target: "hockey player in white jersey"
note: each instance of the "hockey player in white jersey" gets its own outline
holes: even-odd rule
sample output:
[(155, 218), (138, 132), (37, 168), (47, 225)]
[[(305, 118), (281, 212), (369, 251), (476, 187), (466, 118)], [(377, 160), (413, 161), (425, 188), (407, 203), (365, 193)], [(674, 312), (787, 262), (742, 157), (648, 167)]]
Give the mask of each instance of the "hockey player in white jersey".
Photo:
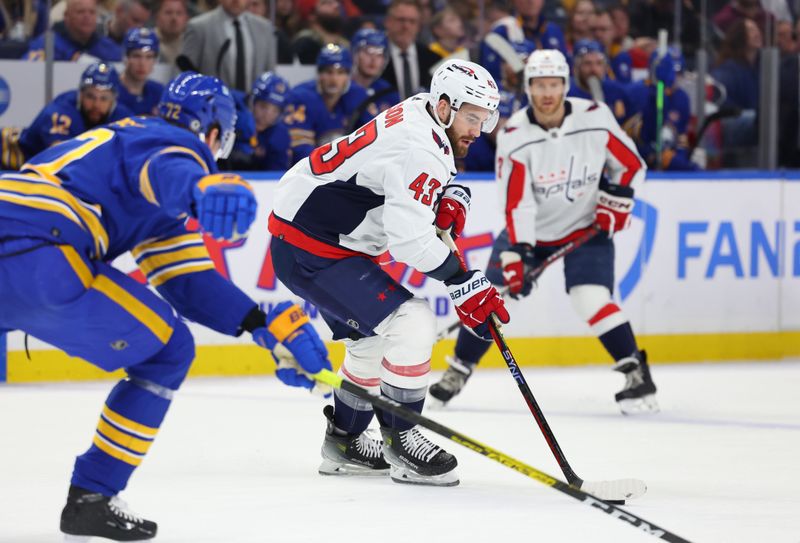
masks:
[[(659, 410), (654, 395), (656, 391), (644, 353), (639, 349), (630, 324), (612, 297), (614, 278), (614, 249), (612, 235), (628, 226), (634, 205), (634, 186), (642, 181), (646, 168), (633, 143), (620, 128), (606, 104), (578, 98), (566, 98), (569, 82), (569, 68), (563, 55), (557, 50), (541, 50), (533, 52), (526, 63), (525, 72), (531, 106), (514, 114), (498, 136), (496, 163), (499, 193), (507, 227), (496, 239), (486, 276), (494, 283), (507, 285), (512, 297), (528, 296), (533, 286), (525, 273), (560, 248), (594, 228), (602, 232), (564, 257), (566, 288), (575, 311), (591, 328), (615, 362), (613, 368), (626, 376), (625, 386), (615, 397), (622, 412), (628, 414)], [(430, 393), (434, 400), (445, 404), (459, 392), (490, 344), (461, 329), (449, 367), (441, 381), (431, 386)]]
[[(463, 157), (481, 132), (491, 132), (496, 124), (499, 98), (496, 83), (484, 68), (467, 61), (456, 60), (445, 62), (433, 76), (430, 94), (418, 94), (388, 109), (353, 133), (318, 148), (284, 175), (276, 190), (274, 211), (269, 220), (272, 258), (277, 277), (297, 295), (315, 304), (337, 339), (346, 342), (346, 355), (339, 373), (345, 379), (420, 412), (426, 397), (431, 354), (436, 334), (435, 316), (426, 301), (416, 297), (381, 269), (376, 258), (388, 250), (394, 258), (445, 284), (462, 322), (476, 334), (489, 338), (487, 321), (492, 313), (505, 323), (509, 317), (501, 297), (480, 270), (461, 271), (458, 260), (437, 236), (436, 227), (459, 234), (463, 228), (470, 196), (467, 188), (450, 183), (456, 172), (454, 158)], [(388, 413), (376, 412), (384, 442), (365, 434), (373, 415), (372, 405), (338, 389), (334, 395), (334, 405), (323, 410), (328, 421), (319, 472), (331, 475), (390, 475), (395, 482), (449, 486), (457, 484), (456, 458), (428, 440), (414, 425)]]

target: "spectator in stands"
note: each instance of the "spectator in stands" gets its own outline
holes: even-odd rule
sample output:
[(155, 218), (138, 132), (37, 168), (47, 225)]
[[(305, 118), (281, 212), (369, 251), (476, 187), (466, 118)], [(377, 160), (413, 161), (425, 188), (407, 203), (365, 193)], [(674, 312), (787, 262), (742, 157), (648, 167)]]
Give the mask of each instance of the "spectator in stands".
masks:
[(722, 34), (726, 34), (735, 23), (744, 19), (748, 19), (754, 21), (763, 36), (766, 30), (767, 22), (769, 19), (774, 29), (775, 18), (772, 14), (763, 9), (760, 0), (732, 0), (712, 17), (712, 21)]
[(291, 140), (292, 162), (295, 163), (309, 155), (314, 148), (350, 132), (370, 120), (371, 116), (365, 112), (359, 112), (358, 107), (367, 99), (367, 93), (361, 86), (351, 81), (352, 57), (349, 49), (330, 43), (320, 53), (317, 63), (317, 78), (295, 86), (291, 91), (284, 119), (289, 129)]
[(142, 27), (149, 21), (151, 14), (150, 0), (117, 0), (112, 17), (104, 27), (104, 34), (121, 46), (123, 46), (126, 35), (129, 29)]
[(29, 158), (51, 146), (74, 137), (96, 126), (121, 119), (132, 114), (126, 107), (116, 103), (119, 89), (119, 76), (110, 64), (97, 62), (89, 66), (82, 74), (78, 90), (71, 90), (59, 95), (39, 113), (30, 126), (22, 132), (19, 141), (19, 147), (24, 157)]
[(782, 57), (797, 54), (798, 50), (797, 36), (791, 21), (778, 21), (775, 31), (776, 45), (778, 48)]
[(352, 74), (352, 81), (363, 87), (367, 92), (371, 103), (365, 105), (368, 113), (374, 116), (387, 109), (400, 101), (399, 94), (393, 86), (380, 77), (384, 70), (388, 61), (388, 39), (383, 31), (369, 28), (365, 28), (354, 33), (352, 41), (352, 52), (354, 60), (354, 66)]
[(299, 31), (292, 44), (293, 50), (301, 64), (314, 64), (322, 48), (327, 44), (332, 43), (348, 49), (350, 44), (343, 34), (345, 23), (342, 13), (342, 6), (339, 0), (318, 0), (309, 18), (309, 28)]
[(386, 31), (389, 42), (389, 61), (382, 76), (387, 82), (397, 89), (401, 99), (407, 98), (425, 89), (429, 88), (432, 74), (430, 70), (441, 58), (422, 43), (418, 41), (421, 21), (420, 7), (416, 0), (392, 0), (387, 12), (385, 23)]
[[(491, 28), (491, 32), (497, 34), (511, 44), (527, 39), (535, 43), (537, 48), (556, 49), (567, 55), (567, 50), (564, 34), (560, 27), (547, 21), (542, 12), (544, 5), (544, 0), (512, 0), (514, 11), (514, 16), (505, 17), (495, 22)], [(481, 45), (480, 52), (480, 64), (486, 68), (496, 80), (500, 78), (500, 64), (501, 60), (496, 51), (484, 41)]]
[(23, 42), (42, 33), (45, 29), (47, 24), (47, 2), (43, 0), (2, 0), (0, 4), (0, 40), (10, 40)]
[(591, 29), (595, 40), (600, 43), (608, 60), (608, 76), (623, 84), (630, 83), (631, 79), (632, 65), (632, 60), (630, 54), (626, 51), (619, 51), (615, 54), (611, 54), (614, 48), (615, 28), (612, 16), (610, 11), (603, 9), (595, 12), (591, 19)]
[[(666, 55), (660, 57), (657, 51), (652, 54), (650, 65), (650, 76), (648, 80), (632, 83), (628, 88), (633, 114), (625, 128), (636, 143), (640, 154), (646, 161), (649, 168), (675, 171), (700, 169), (689, 157), (688, 126), (690, 118), (690, 104), (688, 95), (677, 84), (678, 75), (682, 72), (684, 65), (683, 57), (677, 49), (670, 47)], [(658, 139), (659, 114), (657, 95), (657, 84), (660, 80), (664, 86), (663, 106), (660, 122), (661, 147), (659, 156)]]
[[(54, 36), (54, 60), (76, 61), (83, 55), (104, 61), (120, 61), (122, 57), (121, 47), (112, 40), (100, 34), (97, 30), (97, 0), (64, 0), (66, 4), (63, 21), (53, 26)], [(44, 45), (44, 34), (31, 41), (29, 48), (24, 58), (31, 60), (44, 60), (45, 56)]]
[[(278, 41), (278, 49), (277, 64), (292, 64), (294, 61), (294, 53), (291, 41), (283, 29), (279, 27), (275, 27), (275, 35)], [(257, 16), (269, 19), (269, 6), (267, 0), (249, 0), (248, 11)]]
[[(640, 0), (629, 4), (631, 29), (630, 33), (633, 38), (650, 38), (655, 41), (658, 37), (659, 29), (667, 29), (672, 39), (675, 16), (675, 0)], [(683, 0), (683, 8), (681, 12), (681, 46), (683, 55), (692, 62), (700, 42), (700, 33), (701, 23), (698, 16), (700, 0)], [(650, 54), (652, 53), (645, 46), (644, 50)]]
[(255, 15), (266, 18), (269, 18), (268, 6), (266, 0), (249, 0), (247, 10)]
[(154, 31), (148, 28), (134, 28), (129, 30), (124, 41), (125, 57), (125, 69), (120, 78), (118, 101), (136, 115), (144, 115), (157, 114), (157, 107), (164, 89), (163, 85), (155, 81), (148, 79), (154, 68), (159, 50), (159, 41)]
[(723, 105), (741, 109), (740, 117), (723, 120), (723, 145), (738, 147), (755, 145), (757, 141), (757, 133), (756, 116), (759, 103), (759, 92), (760, 72), (758, 68), (759, 51), (763, 45), (762, 35), (756, 22), (750, 19), (742, 18), (732, 23), (721, 45), (717, 66), (711, 71), (711, 75), (725, 88), (726, 99)]
[(181, 50), (183, 38), (189, 19), (187, 0), (160, 0), (155, 13), (155, 31), (160, 43), (159, 61), (173, 66)]
[(605, 53), (601, 45), (596, 40), (580, 40), (575, 43), (573, 57), (573, 79), (569, 89), (568, 96), (593, 100), (607, 104), (613, 113), (618, 123), (622, 126), (631, 114), (629, 100), (624, 88), (621, 84), (607, 77), (608, 69)]
[(248, 0), (220, 0), (220, 5), (214, 9), (191, 19), (188, 24), (184, 37), (182, 50), (176, 62), (181, 69), (193, 69), (204, 74), (218, 77), (231, 88), (247, 92), (260, 74), (275, 67), (278, 52), (274, 46), (274, 27), (270, 21), (247, 12)]
[(255, 119), (255, 126), (257, 134), (257, 141), (254, 153), (254, 169), (269, 171), (285, 171), (289, 168), (291, 155), (290, 148), (290, 139), (288, 129), (283, 120), (283, 112), (286, 105), (290, 89), (288, 81), (280, 76), (272, 72), (267, 72), (258, 78), (250, 94), (250, 107)]
[(451, 7), (448, 6), (433, 15), (430, 28), (435, 41), (429, 45), (430, 50), (436, 54), (441, 58), (445, 58), (456, 53), (463, 56), (463, 58), (468, 59), (469, 55), (463, 45), (465, 37), (464, 23), (460, 15)]
[(634, 45), (634, 41), (630, 34), (630, 16), (625, 6), (620, 4), (616, 4), (608, 9), (612, 17), (614, 28), (614, 36), (611, 48), (611, 54), (616, 55), (622, 51), (627, 51)]
[(573, 54), (575, 43), (580, 40), (593, 38), (591, 27), (591, 18), (595, 11), (595, 7), (592, 0), (578, 0), (569, 12), (567, 26), (565, 36), (568, 53)]
[[(778, 139), (779, 157), (779, 163), (780, 167), (800, 168), (800, 54), (793, 54), (783, 58), (780, 66), (779, 93), (779, 111), (778, 115), (779, 125)], [(800, 26), (800, 19), (797, 25)]]
[(273, 0), (275, 3), (275, 18), (274, 25), (285, 33), (289, 40), (293, 39), (302, 27), (303, 24), (297, 9), (295, 9), (294, 0)]

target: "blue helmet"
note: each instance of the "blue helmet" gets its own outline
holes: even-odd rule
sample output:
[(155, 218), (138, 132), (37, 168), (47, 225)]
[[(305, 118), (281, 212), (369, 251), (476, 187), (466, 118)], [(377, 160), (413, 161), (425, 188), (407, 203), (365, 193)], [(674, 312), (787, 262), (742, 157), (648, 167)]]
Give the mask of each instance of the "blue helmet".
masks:
[(251, 97), (253, 101), (263, 101), (271, 103), (281, 108), (283, 108), (286, 103), (290, 86), (287, 80), (273, 72), (265, 72), (254, 83), (251, 93)]
[(159, 49), (159, 40), (155, 32), (148, 28), (141, 27), (132, 29), (127, 32), (124, 39), (124, 49), (126, 54), (133, 50), (153, 51), (157, 56)]
[(573, 57), (577, 59), (589, 53), (599, 53), (605, 57), (605, 52), (598, 41), (590, 39), (581, 39), (575, 42), (573, 50)]
[(219, 140), (222, 146), (214, 158), (219, 159), (228, 157), (233, 147), (235, 139), (236, 112), (234, 100), (228, 88), (217, 78), (192, 72), (184, 72), (172, 79), (165, 89), (158, 107), (159, 116), (169, 121), (184, 127), (204, 138), (212, 128), (218, 127), (220, 135)]
[(684, 68), (684, 59), (680, 50), (675, 47), (669, 47), (666, 54), (663, 58), (659, 56), (658, 51), (654, 51), (650, 58), (650, 67), (651, 79), (661, 81), (668, 87), (673, 87), (677, 74), (681, 73)]
[(387, 54), (388, 50), (388, 38), (384, 32), (371, 28), (364, 28), (357, 31), (353, 36), (351, 43), (351, 48), (353, 52), (365, 47), (381, 49), (384, 54)]
[(110, 63), (100, 62), (95, 62), (86, 68), (82, 74), (80, 80), (79, 89), (83, 89), (90, 86), (105, 90), (112, 90), (116, 95), (119, 91), (120, 79), (115, 69)]
[(352, 68), (352, 56), (349, 49), (331, 43), (324, 46), (321, 50), (317, 58), (317, 70), (331, 66), (341, 67), (349, 72)]

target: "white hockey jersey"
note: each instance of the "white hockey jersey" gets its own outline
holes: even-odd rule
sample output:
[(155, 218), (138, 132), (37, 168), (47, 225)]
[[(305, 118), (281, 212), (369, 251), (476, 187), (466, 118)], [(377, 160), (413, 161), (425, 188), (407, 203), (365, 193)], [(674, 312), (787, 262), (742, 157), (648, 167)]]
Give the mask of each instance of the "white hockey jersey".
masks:
[(560, 127), (547, 130), (536, 122), (530, 107), (514, 113), (497, 138), (497, 174), (499, 195), (511, 243), (528, 243), (532, 245), (552, 245), (564, 243), (579, 235), (594, 222), (599, 180), (605, 174), (609, 182), (629, 186), (636, 184), (644, 177), (646, 167), (631, 139), (622, 131), (609, 108), (604, 104), (577, 98), (567, 98), (565, 102), (566, 115)]
[(456, 173), (453, 153), (445, 132), (426, 111), (428, 94), (418, 94), (390, 108), (351, 134), (318, 148), (288, 171), (281, 179), (276, 189), (273, 212), (270, 218), (270, 232), (318, 256), (337, 258), (356, 255), (377, 256), (389, 250), (394, 258), (422, 272), (433, 271), (447, 261), (450, 251), (436, 235), (434, 207), (442, 190)]

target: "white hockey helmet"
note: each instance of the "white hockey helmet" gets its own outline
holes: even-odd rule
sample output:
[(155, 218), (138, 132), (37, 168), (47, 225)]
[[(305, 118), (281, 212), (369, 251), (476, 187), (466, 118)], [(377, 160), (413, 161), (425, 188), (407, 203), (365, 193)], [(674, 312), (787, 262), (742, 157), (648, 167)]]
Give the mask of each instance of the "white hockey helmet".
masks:
[(449, 128), (452, 124), (456, 113), (463, 103), (469, 103), (489, 110), (490, 114), (487, 120), (483, 122), (481, 128), (483, 132), (491, 132), (496, 127), (499, 116), (497, 110), (500, 100), (497, 84), (489, 72), (478, 64), (469, 61), (454, 59), (443, 63), (433, 75), (430, 90), (430, 103), (435, 112), (437, 104), (442, 96), (446, 95), (449, 100), (451, 108), (451, 116), (445, 124), (434, 114), (436, 121), (444, 128)]
[(542, 50), (537, 50), (530, 54), (526, 63), (524, 71), (526, 86), (529, 86), (531, 78), (546, 77), (560, 77), (564, 79), (564, 96), (568, 93), (570, 82), (570, 71), (569, 66), (565, 57), (559, 50), (551, 49), (544, 49)]

